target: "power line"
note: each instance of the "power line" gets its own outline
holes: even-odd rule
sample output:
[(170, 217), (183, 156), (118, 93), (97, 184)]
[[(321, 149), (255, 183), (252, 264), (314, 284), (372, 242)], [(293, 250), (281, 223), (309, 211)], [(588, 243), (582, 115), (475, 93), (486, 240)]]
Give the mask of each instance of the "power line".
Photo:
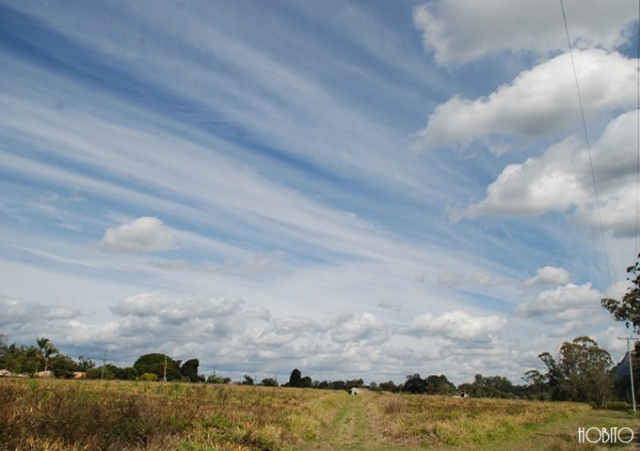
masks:
[(637, 51), (636, 55), (637, 59), (637, 106), (636, 110), (637, 122), (637, 134), (636, 138), (637, 148), (636, 183), (636, 206), (635, 229), (635, 242), (633, 260), (636, 259), (638, 252), (638, 244), (640, 209), (640, 0), (638, 1), (638, 8), (637, 37)]
[(584, 135), (589, 158), (591, 172), (595, 195), (596, 204), (601, 234), (607, 272), (610, 287), (612, 284), (612, 280), (607, 249), (600, 205), (599, 196), (596, 180), (590, 144), (585, 116), (584, 110), (573, 53), (568, 25), (563, 0), (560, 0), (566, 35), (574, 76), (582, 122)]

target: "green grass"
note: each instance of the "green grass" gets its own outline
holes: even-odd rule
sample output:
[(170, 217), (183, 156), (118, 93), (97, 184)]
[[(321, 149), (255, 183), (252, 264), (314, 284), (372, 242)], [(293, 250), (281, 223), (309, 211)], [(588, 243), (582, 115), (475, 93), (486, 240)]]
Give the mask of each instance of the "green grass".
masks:
[(537, 402), (514, 400), (490, 400), (366, 393), (352, 397), (341, 391), (150, 382), (0, 380), (0, 451), (29, 450), (55, 451), (70, 450), (103, 450), (266, 451), (309, 450), (400, 451), (433, 449), (444, 450), (515, 450), (546, 449), (559, 451), (599, 449), (588, 444), (577, 444), (576, 434), (579, 427), (637, 427), (638, 419), (625, 411), (595, 411), (583, 404)]

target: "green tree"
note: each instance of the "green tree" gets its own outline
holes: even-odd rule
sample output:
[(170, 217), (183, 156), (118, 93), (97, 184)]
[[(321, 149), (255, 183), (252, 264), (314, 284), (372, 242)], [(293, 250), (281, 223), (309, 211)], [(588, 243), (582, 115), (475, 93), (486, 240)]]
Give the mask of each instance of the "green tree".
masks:
[(42, 337), (35, 340), (38, 346), (39, 354), (40, 359), (43, 361), (44, 367), (43, 371), (47, 371), (49, 362), (49, 358), (54, 354), (58, 354), (59, 352), (58, 350), (48, 338)]
[(7, 369), (8, 365), (9, 350), (8, 339), (6, 335), (0, 333), (0, 369)]
[(427, 388), (426, 381), (422, 379), (418, 373), (414, 373), (416, 374), (406, 376), (406, 381), (405, 381), (403, 390), (410, 393), (417, 394), (423, 394), (427, 392)]
[(18, 374), (32, 374), (38, 371), (39, 367), (40, 359), (39, 349), (32, 345), (28, 347), (22, 346), (18, 347), (15, 343), (8, 346), (7, 351), (7, 369), (12, 372)]
[(152, 382), (156, 382), (159, 380), (158, 376), (154, 373), (145, 373), (141, 375), (139, 379), (142, 381)]
[(302, 374), (300, 370), (296, 368), (296, 369), (292, 370), (287, 386), (292, 387), (301, 387), (302, 385)]
[(393, 381), (389, 380), (390, 381), (380, 383), (377, 388), (382, 391), (395, 392), (397, 391), (397, 387), (395, 383)]
[(116, 379), (123, 380), (136, 380), (138, 376), (137, 370), (133, 367), (115, 367), (116, 369), (115, 373)]
[(513, 398), (516, 394), (517, 389), (507, 378), (500, 376), (492, 376), (486, 377), (481, 374), (476, 374), (472, 383), (466, 383), (459, 386), (459, 390), (472, 397), (497, 398)]
[(215, 375), (210, 375), (207, 379), (207, 383), (216, 384), (225, 384), (231, 382), (231, 379), (227, 377), (228, 378), (224, 378), (219, 376)]
[(523, 380), (529, 384), (529, 391), (530, 395), (532, 395), (534, 399), (543, 400), (547, 399), (549, 394), (547, 380), (546, 376), (537, 370), (530, 370), (525, 373)]
[(436, 395), (451, 395), (457, 392), (455, 385), (449, 381), (445, 375), (431, 375), (426, 378), (424, 382), (426, 387), (426, 393)]
[(170, 357), (162, 353), (150, 353), (139, 357), (134, 364), (134, 367), (138, 375), (142, 375), (146, 373), (154, 373), (161, 381), (164, 377), (166, 363), (166, 376), (168, 381), (177, 380), (181, 380), (182, 376), (180, 369), (181, 363), (179, 360), (175, 361)]
[(78, 360), (78, 371), (81, 371), (86, 372), (88, 369), (95, 368), (95, 363), (93, 360), (84, 358), (84, 356), (80, 356)]
[(310, 376), (305, 376), (300, 379), (300, 385), (298, 385), (302, 388), (309, 388), (313, 387), (313, 382)]
[(189, 359), (181, 366), (180, 371), (183, 377), (189, 378), (190, 382), (199, 382), (198, 372), (199, 364), (199, 359)]
[(78, 365), (72, 358), (62, 354), (58, 354), (50, 359), (49, 366), (50, 369), (54, 374), (57, 378), (71, 378), (74, 372), (79, 371)]
[(618, 321), (624, 322), (627, 328), (632, 327), (633, 332), (640, 333), (640, 253), (638, 259), (634, 265), (628, 267), (626, 271), (629, 275), (628, 280), (632, 281), (633, 286), (629, 290), (623, 297), (621, 301), (610, 298), (605, 298), (601, 300), (601, 304), (606, 310), (610, 312), (614, 319)]
[(275, 378), (266, 378), (261, 381), (260, 385), (270, 387), (278, 387), (279, 384)]
[(557, 359), (547, 352), (540, 354), (539, 358), (547, 365), (548, 371), (543, 377), (549, 387), (552, 399), (557, 400), (569, 400), (581, 402), (588, 402), (596, 406), (604, 406), (611, 396), (613, 383), (610, 371), (612, 360), (610, 354), (605, 350), (599, 347), (595, 341), (588, 337), (582, 336), (574, 339), (571, 343), (565, 342), (561, 347)]

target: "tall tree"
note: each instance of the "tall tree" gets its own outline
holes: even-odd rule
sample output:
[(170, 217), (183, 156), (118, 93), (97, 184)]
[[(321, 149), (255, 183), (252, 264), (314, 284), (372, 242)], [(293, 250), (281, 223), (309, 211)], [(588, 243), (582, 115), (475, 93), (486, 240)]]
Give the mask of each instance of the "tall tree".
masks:
[(138, 375), (142, 375), (146, 373), (150, 373), (155, 374), (158, 378), (158, 380), (162, 380), (165, 373), (165, 363), (166, 365), (166, 376), (168, 381), (181, 379), (182, 375), (180, 372), (181, 361), (175, 361), (170, 357), (162, 353), (150, 353), (139, 357), (134, 364), (134, 367)]
[(301, 387), (302, 385), (302, 374), (300, 370), (296, 368), (296, 369), (292, 370), (291, 374), (289, 379), (288, 386), (293, 387)]
[(449, 395), (453, 394), (457, 392), (455, 385), (449, 381), (445, 375), (430, 375), (424, 380), (426, 388), (426, 393), (436, 395)]
[(601, 299), (601, 304), (605, 309), (609, 311), (615, 320), (624, 322), (627, 328), (631, 327), (635, 333), (640, 333), (640, 253), (638, 259), (634, 265), (628, 267), (626, 271), (629, 275), (628, 280), (632, 281), (633, 286), (629, 290), (623, 297), (621, 301), (610, 298)]
[(419, 394), (423, 394), (427, 392), (427, 388), (426, 381), (421, 378), (419, 373), (414, 373), (416, 374), (406, 376), (406, 380), (404, 384), (403, 390), (410, 393)]
[(183, 377), (188, 377), (191, 382), (198, 382), (199, 380), (198, 375), (199, 361), (197, 358), (188, 360), (181, 366), (180, 371)]
[(559, 400), (569, 400), (590, 403), (597, 406), (603, 406), (611, 396), (613, 383), (610, 371), (612, 360), (610, 354), (605, 350), (599, 347), (595, 341), (588, 337), (582, 336), (574, 339), (571, 343), (565, 342), (561, 347), (557, 359), (547, 352), (543, 353), (538, 356), (548, 368), (548, 372), (544, 377), (551, 392), (552, 399)]
[(54, 354), (60, 353), (58, 350), (49, 339), (44, 337), (43, 337), (36, 339), (39, 350), (39, 354), (41, 359), (44, 363), (44, 371), (47, 371), (48, 366), (49, 362), (49, 358)]

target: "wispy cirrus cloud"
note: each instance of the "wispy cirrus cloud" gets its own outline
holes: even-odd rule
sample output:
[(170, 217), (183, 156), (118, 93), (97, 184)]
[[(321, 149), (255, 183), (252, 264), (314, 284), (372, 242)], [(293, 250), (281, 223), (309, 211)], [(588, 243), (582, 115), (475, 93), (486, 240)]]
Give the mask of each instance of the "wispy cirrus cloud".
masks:
[[(259, 373), (288, 375), (294, 366), (315, 378), (364, 377), (403, 380), (421, 361), (460, 382), (478, 373), (505, 374), (517, 381), (539, 353), (576, 333), (607, 337), (604, 314), (581, 320), (574, 296), (624, 292), (622, 285), (603, 281), (601, 260), (591, 232), (598, 229), (586, 151), (574, 126), (580, 123), (559, 8), (493, 1), (479, 7), (443, 0), (422, 5), (351, 3), (159, 3), (137, 2), (84, 3), (73, 8), (53, 3), (44, 8), (11, 0), (0, 6), (0, 49), (4, 59), (0, 84), (0, 216), (0, 270), (7, 280), (2, 301), (12, 321), (3, 326), (12, 339), (25, 343), (44, 333), (70, 354), (101, 356), (107, 347), (113, 361), (130, 365), (142, 352), (166, 352), (178, 358), (200, 357), (203, 367), (236, 376)], [(611, 260), (624, 269), (632, 233), (634, 113), (635, 73), (626, 3), (579, 8), (569, 0), (566, 4), (576, 46), (576, 63), (593, 140), (592, 153), (607, 238), (613, 241)]]

